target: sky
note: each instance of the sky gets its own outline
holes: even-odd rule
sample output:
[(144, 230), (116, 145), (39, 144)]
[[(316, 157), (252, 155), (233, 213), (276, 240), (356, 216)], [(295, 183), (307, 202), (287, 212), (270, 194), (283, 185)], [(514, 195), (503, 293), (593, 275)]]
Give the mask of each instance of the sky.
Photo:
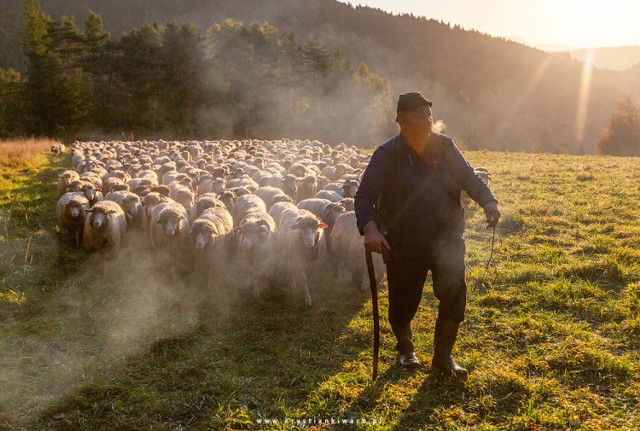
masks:
[(373, 7), (395, 13), (408, 13), (460, 25), (466, 29), (474, 29), (491, 35), (512, 38), (532, 46), (557, 45), (580, 48), (613, 46), (640, 45), (640, 1), (632, 0), (490, 0), (339, 0), (346, 3)]

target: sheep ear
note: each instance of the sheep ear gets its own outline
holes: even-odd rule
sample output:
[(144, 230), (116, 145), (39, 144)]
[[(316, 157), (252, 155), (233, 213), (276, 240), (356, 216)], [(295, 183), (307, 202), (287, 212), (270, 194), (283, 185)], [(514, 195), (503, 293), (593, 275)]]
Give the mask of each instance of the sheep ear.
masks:
[(291, 229), (299, 229), (300, 227), (299, 222), (301, 218), (299, 216), (291, 227)]
[(321, 223), (317, 226), (321, 229), (325, 229), (328, 228), (328, 224), (325, 223)]
[(241, 231), (242, 230), (240, 226), (236, 226), (234, 229), (234, 232), (237, 234), (239, 234)]
[(93, 208), (92, 208), (85, 209), (85, 212), (88, 213), (93, 213), (94, 211), (94, 209)]

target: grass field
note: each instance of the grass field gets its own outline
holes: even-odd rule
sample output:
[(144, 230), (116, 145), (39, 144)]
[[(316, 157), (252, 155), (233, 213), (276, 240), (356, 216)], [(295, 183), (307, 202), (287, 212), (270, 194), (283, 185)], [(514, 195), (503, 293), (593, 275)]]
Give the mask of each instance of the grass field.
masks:
[[(315, 303), (309, 310), (302, 307), (297, 297), (274, 291), (261, 300), (252, 300), (246, 291), (230, 288), (222, 274), (216, 293), (202, 290), (195, 275), (173, 283), (137, 240), (118, 259), (105, 263), (74, 248), (55, 231), (55, 184), (57, 173), (68, 165), (68, 155), (40, 155), (22, 167), (2, 168), (0, 194), (0, 429), (49, 430), (174, 430), (304, 429), (415, 430), (640, 430), (640, 160), (603, 157), (470, 152), (466, 156), (476, 166), (486, 166), (494, 173), (491, 185), (504, 211), (492, 264), (484, 277), (484, 265), (490, 254), (491, 232), (484, 228), (481, 211), (471, 206), (467, 230), (468, 312), (453, 354), (471, 372), (467, 381), (446, 381), (423, 371), (412, 373), (396, 368), (393, 336), (386, 319), (382, 318), (380, 376), (374, 384), (370, 379), (372, 329), (369, 293), (350, 290), (344, 270), (337, 281), (328, 275), (317, 278), (311, 293)], [(424, 362), (430, 361), (436, 304), (429, 285), (415, 322), (417, 356)], [(381, 292), (381, 316), (387, 316), (386, 291)]]

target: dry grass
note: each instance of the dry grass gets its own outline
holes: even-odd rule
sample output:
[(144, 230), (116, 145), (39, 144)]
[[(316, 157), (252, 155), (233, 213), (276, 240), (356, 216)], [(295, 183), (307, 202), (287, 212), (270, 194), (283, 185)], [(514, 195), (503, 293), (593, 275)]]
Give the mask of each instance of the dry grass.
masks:
[(60, 142), (51, 139), (33, 138), (28, 139), (18, 139), (4, 140), (0, 141), (0, 166), (13, 166), (18, 167), (28, 165), (36, 156), (44, 151), (49, 151), (51, 146)]

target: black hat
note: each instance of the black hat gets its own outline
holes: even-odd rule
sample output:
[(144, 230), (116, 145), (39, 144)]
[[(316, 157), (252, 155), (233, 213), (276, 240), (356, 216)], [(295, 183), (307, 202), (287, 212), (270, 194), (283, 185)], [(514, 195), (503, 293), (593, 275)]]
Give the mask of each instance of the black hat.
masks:
[(410, 92), (408, 93), (402, 94), (399, 96), (397, 108), (397, 113), (404, 111), (408, 111), (413, 110), (421, 106), (425, 105), (432, 106), (432, 102), (426, 99), (422, 96), (420, 92)]

